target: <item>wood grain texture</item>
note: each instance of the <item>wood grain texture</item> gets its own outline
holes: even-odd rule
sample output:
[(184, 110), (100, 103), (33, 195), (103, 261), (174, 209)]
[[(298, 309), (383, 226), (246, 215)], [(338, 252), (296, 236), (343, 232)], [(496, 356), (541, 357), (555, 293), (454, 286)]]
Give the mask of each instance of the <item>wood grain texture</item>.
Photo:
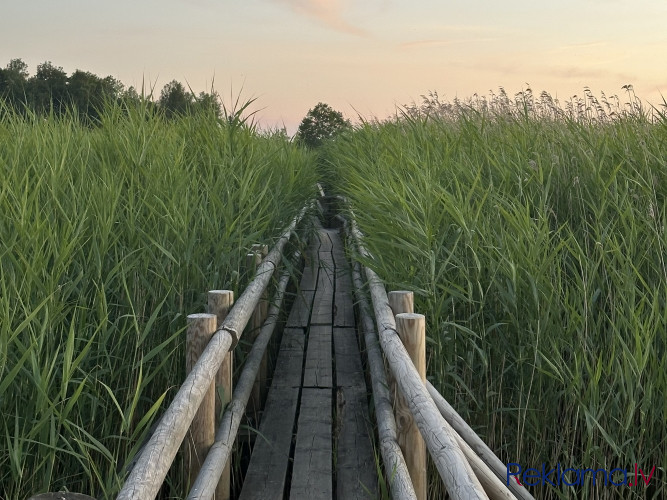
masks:
[[(215, 382), (215, 409), (216, 427), (220, 422), (223, 410), (231, 400), (233, 392), (233, 352), (229, 351), (225, 357), (216, 375)], [(230, 290), (212, 290), (208, 292), (208, 313), (216, 315), (218, 325), (222, 324), (233, 304), (234, 300), (234, 293)], [(216, 500), (229, 500), (231, 493), (231, 464), (228, 463), (221, 474), (215, 495)]]
[(378, 431), (379, 444), (385, 475), (389, 482), (391, 498), (395, 500), (415, 500), (416, 496), (409, 475), (405, 460), (398, 444), (396, 428), (384, 364), (376, 329), (371, 316), (371, 310), (363, 290), (363, 282), (361, 276), (361, 267), (357, 264), (353, 270), (353, 281), (356, 301), (359, 305), (360, 317), (360, 334), (363, 333), (364, 341), (371, 379), (373, 400)]
[(332, 455), (332, 393), (330, 389), (303, 388), (301, 398), (293, 470), (291, 481), (290, 500), (298, 500), (331, 499), (333, 494)]
[(356, 323), (354, 308), (354, 304), (352, 300), (352, 287), (349, 275), (345, 275), (336, 277), (335, 287), (334, 304), (333, 325), (336, 327), (355, 327)]
[(370, 421), (368, 410), (367, 394), (365, 386), (354, 386), (337, 387), (336, 392), (335, 424), (334, 435), (336, 442), (336, 489), (337, 497), (341, 499), (353, 499), (364, 500), (377, 497), (377, 485), (378, 481), (371, 438), (373, 431), (373, 425)]
[[(412, 423), (413, 429), (416, 428), (413, 420), (404, 398), (400, 395), (400, 391), (391, 371), (386, 363), (385, 363), (394, 412), (394, 417), (397, 425), (398, 439), (402, 450), (405, 450), (405, 437), (406, 427)], [(391, 291), (387, 293), (388, 303), (395, 317), (397, 314), (414, 312), (414, 294), (410, 291)], [(409, 467), (412, 477), (414, 466), (412, 463)], [(416, 495), (421, 498), (423, 493)], [(406, 461), (412, 460), (406, 456)], [(420, 453), (423, 447), (420, 447)]]
[[(256, 422), (262, 406), (263, 394), (267, 373), (267, 362), (265, 357), (262, 361), (253, 389), (251, 397), (247, 407), (248, 415), (253, 417)], [(252, 313), (251, 317), (246, 327), (246, 333), (247, 343), (245, 349), (247, 353), (259, 334), (264, 320), (265, 310), (264, 305), (266, 301), (266, 290), (264, 290)], [(246, 265), (249, 275), (254, 276), (258, 267), (262, 261), (261, 253), (255, 251), (246, 255)]]
[(199, 476), (193, 485), (188, 495), (188, 500), (210, 500), (215, 493), (217, 499), (216, 486), (219, 486), (219, 479), (226, 466), (230, 461), (229, 457), (243, 417), (262, 358), (273, 336), (284, 298), (286, 288), (290, 278), (289, 273), (283, 272), (272, 303), (269, 309), (267, 319), (246, 360), (239, 376), (232, 400), (226, 409), (216, 433), (215, 442), (211, 447), (202, 468)]
[(299, 388), (283, 387), (274, 387), (269, 392), (262, 421), (239, 499), (241, 500), (272, 499), (283, 499), (292, 442), (294, 422), (296, 416)]
[(273, 376), (272, 383), (272, 387), (300, 387), (302, 379), (304, 351), (306, 340), (304, 330), (300, 329), (289, 328), (284, 330)]
[[(193, 484), (207, 455), (209, 448), (213, 444), (215, 435), (215, 391), (214, 382), (211, 382), (199, 407), (195, 414), (185, 439), (183, 448), (184, 454), (184, 465), (189, 484)], [(192, 314), (187, 317), (186, 359), (186, 374), (190, 373), (207, 346), (216, 329), (217, 317), (213, 314), (200, 313), (202, 314)]]
[(319, 267), (317, 262), (313, 264), (309, 264), (304, 267), (298, 287), (300, 291), (312, 290), (316, 290), (318, 271)]
[(336, 387), (357, 387), (365, 390), (366, 386), (356, 330), (353, 328), (333, 328), (334, 347), (336, 371)]
[[(395, 401), (395, 411), (399, 445), (401, 446), (415, 491), (418, 500), (427, 500), (426, 446), (404, 397), (399, 394)], [(425, 382), (426, 363), (425, 352), (425, 318), (422, 314), (406, 313), (400, 313), (395, 316), (396, 324), (396, 330), (422, 382)]]
[(317, 289), (315, 293), (310, 323), (312, 325), (331, 325), (333, 318), (334, 277), (333, 271), (320, 268), (318, 279)]
[(315, 294), (315, 291), (302, 290), (298, 291), (286, 323), (287, 328), (296, 327), (305, 328), (309, 325), (312, 306)]
[(329, 325), (311, 325), (308, 333), (307, 350), (303, 376), (303, 387), (310, 387), (331, 388), (333, 384), (332, 361), (332, 327)]

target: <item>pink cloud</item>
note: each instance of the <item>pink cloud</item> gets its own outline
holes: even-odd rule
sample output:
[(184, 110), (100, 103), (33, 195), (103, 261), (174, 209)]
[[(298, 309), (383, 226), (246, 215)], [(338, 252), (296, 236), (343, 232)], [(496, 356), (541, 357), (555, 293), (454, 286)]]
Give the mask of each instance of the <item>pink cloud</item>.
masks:
[(346, 1), (344, 0), (274, 0), (275, 2), (286, 5), (297, 13), (314, 19), (333, 30), (348, 34), (359, 36), (364, 36), (367, 34), (364, 30), (353, 25), (346, 21), (343, 17)]

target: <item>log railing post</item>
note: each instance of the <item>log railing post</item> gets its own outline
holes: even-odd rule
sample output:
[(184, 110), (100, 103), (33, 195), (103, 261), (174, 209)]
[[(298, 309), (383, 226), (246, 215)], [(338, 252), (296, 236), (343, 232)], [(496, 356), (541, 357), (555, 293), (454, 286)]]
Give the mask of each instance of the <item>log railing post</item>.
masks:
[(394, 315), (405, 313), (414, 313), (414, 293), (411, 291), (391, 291), (387, 293), (389, 305)]
[[(395, 401), (395, 410), (399, 444), (403, 452), (413, 485), (418, 500), (426, 500), (427, 494), (426, 446), (407, 404), (403, 397), (399, 396)], [(425, 315), (410, 313), (400, 313), (395, 316), (397, 332), (423, 383), (426, 381), (425, 331)]]
[[(223, 409), (231, 400), (233, 393), (232, 383), (233, 371), (233, 350), (230, 350), (225, 357), (216, 375), (215, 382), (215, 389), (216, 393), (215, 404), (215, 415), (216, 429), (219, 424)], [(221, 325), (228, 313), (231, 309), (234, 301), (234, 295), (232, 290), (212, 290), (208, 292), (208, 312), (217, 316), (217, 326)], [(220, 477), (215, 496), (216, 500), (229, 500), (231, 493), (231, 485), (230, 481), (231, 471), (231, 465), (229, 462), (225, 467)]]
[[(268, 290), (265, 290), (258, 304), (258, 308), (260, 311), (261, 320), (260, 329), (267, 317), (269, 307)], [(252, 251), (260, 256), (260, 263), (268, 254), (268, 245), (256, 244), (252, 246)]]
[[(190, 485), (194, 483), (210, 447), (214, 443), (215, 427), (215, 389), (214, 382), (212, 382), (203, 399), (193, 419), (184, 441), (185, 469)], [(215, 331), (217, 318), (214, 314), (199, 313), (187, 316), (186, 358), (186, 374), (189, 374), (209, 342)]]
[[(247, 409), (248, 415), (255, 418), (255, 424), (258, 423), (257, 419), (261, 408), (262, 398), (264, 387), (266, 383), (268, 370), (267, 363), (267, 358), (265, 354), (262, 360)], [(264, 290), (260, 299), (252, 314), (247, 327), (248, 331), (248, 342), (250, 347), (254, 343), (260, 331), (268, 311), (268, 291)], [(264, 250), (268, 250), (268, 247), (260, 245), (253, 245), (252, 252), (247, 254), (246, 259), (246, 266), (251, 276), (253, 275), (257, 268), (262, 262)]]
[[(406, 432), (413, 431), (419, 432), (415, 425), (410, 412), (405, 402), (401, 396), (396, 382), (390, 369), (386, 366), (387, 379), (391, 393), (395, 420), (397, 427), (397, 438), (403, 454), (408, 468), (416, 495), (419, 500), (426, 498), (426, 488), (421, 488), (415, 476), (415, 468), (414, 457), (406, 446)], [(400, 290), (387, 292), (387, 297), (389, 305), (394, 315), (414, 312), (414, 293), (411, 291)], [(425, 455), (425, 446), (420, 435), (419, 436), (422, 442), (418, 448), (417, 453), (421, 453), (423, 448)], [(412, 359), (412, 353), (409, 352)]]

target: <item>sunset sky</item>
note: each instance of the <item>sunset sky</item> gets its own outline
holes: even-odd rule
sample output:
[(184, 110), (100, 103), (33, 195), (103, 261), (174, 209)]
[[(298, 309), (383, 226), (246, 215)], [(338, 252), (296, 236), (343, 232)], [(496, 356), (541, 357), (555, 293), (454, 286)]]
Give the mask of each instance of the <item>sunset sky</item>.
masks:
[(353, 119), (358, 115), (383, 118), (394, 113), (397, 106), (420, 100), (420, 95), (436, 90), (442, 99), (463, 98), (504, 87), (510, 95), (530, 86), (535, 93), (546, 90), (563, 101), (589, 86), (593, 92), (624, 97), (621, 86), (632, 83), (638, 96), (656, 105), (667, 95), (667, 0), (419, 0), (409, 1), (387, 0), (115, 0), (111, 2), (96, 0), (2, 0), (0, 7), (0, 66), (15, 58), (23, 58), (34, 74), (37, 64), (49, 60), (69, 73), (79, 68), (101, 76), (112, 75), (128, 86), (154, 85), (157, 93), (169, 80), (176, 79), (191, 86), (196, 91), (209, 90), (212, 82), (227, 103), (243, 89), (242, 98), (256, 97), (257, 116), (265, 127), (285, 125), (293, 133), (304, 114), (319, 101), (324, 101)]

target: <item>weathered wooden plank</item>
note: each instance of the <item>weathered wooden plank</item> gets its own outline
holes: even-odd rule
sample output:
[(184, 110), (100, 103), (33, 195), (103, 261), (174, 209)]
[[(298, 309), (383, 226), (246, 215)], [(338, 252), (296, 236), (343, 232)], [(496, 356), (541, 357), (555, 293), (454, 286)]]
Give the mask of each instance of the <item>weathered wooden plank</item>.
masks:
[(351, 284), (348, 276), (348, 280), (342, 279), (336, 279), (336, 288), (334, 298), (333, 321), (333, 325), (337, 327), (348, 327), (352, 328), (356, 326), (355, 317), (354, 306), (351, 294)]
[(268, 396), (262, 420), (240, 496), (240, 500), (273, 499), (282, 499), (284, 492), (298, 398), (299, 388), (279, 387), (272, 387)]
[(334, 247), (332, 253), (333, 259), (336, 267), (344, 270), (349, 269), (349, 264), (345, 254), (345, 252), (342, 246), (342, 242), (334, 240)]
[(338, 231), (330, 229), (320, 229), (318, 232), (319, 245), (318, 252), (331, 252), (332, 248), (332, 234), (334, 234)]
[(310, 290), (315, 290), (317, 285), (317, 280), (319, 265), (318, 263), (313, 264), (309, 264), (305, 265), (303, 271), (299, 285), (298, 289), (301, 291)]
[(322, 389), (304, 388), (302, 392), (293, 469), (291, 483), (290, 500), (298, 500), (331, 499), (333, 495), (332, 464), (332, 398), (331, 389)]
[(304, 330), (300, 329), (286, 328), (283, 333), (281, 344), (276, 362), (276, 366), (273, 374), (272, 387), (300, 387), (302, 377), (304, 348), (306, 340)]
[[(334, 286), (333, 275), (320, 278), (318, 278), (318, 286), (315, 294), (310, 323), (312, 325), (331, 325), (333, 317), (332, 314), (333, 308)], [(322, 268), (320, 271), (320, 277), (324, 274)]]
[(369, 422), (368, 407), (366, 389), (365, 387), (337, 387), (336, 392), (336, 426), (335, 433), (337, 441), (336, 473), (337, 483), (337, 497), (343, 499), (360, 499), (377, 498), (377, 473), (371, 438), (373, 425)]
[(328, 325), (317, 325), (309, 327), (307, 351), (303, 377), (303, 387), (312, 387), (331, 388), (333, 383), (332, 368), (332, 327)]
[(354, 328), (333, 328), (335, 360), (336, 362), (336, 383), (337, 387), (356, 387), (366, 389), (364, 376), (356, 332)]
[(312, 306), (315, 294), (314, 291), (301, 290), (303, 291), (298, 292), (287, 320), (286, 327), (290, 328), (295, 327), (299, 327), (304, 328), (308, 326)]

